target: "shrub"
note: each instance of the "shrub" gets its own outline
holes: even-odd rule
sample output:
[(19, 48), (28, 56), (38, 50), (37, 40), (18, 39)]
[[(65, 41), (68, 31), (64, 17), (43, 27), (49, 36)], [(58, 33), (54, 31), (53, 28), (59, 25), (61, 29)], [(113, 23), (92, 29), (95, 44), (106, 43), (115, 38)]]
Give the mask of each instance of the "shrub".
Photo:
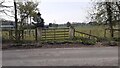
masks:
[(120, 37), (116, 38), (113, 38), (114, 41), (120, 41)]
[(95, 45), (97, 41), (94, 39), (85, 38), (81, 38), (82, 43), (86, 45)]

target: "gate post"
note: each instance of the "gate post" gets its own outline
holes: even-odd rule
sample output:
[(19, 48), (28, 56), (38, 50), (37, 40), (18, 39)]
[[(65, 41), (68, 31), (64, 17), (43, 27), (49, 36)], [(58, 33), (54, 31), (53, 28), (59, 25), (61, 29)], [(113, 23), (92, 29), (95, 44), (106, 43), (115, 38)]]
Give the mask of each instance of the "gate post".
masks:
[(104, 38), (106, 38), (106, 28), (104, 31)]
[(69, 38), (72, 39), (75, 37), (75, 29), (73, 27), (69, 27)]
[(38, 45), (41, 45), (42, 33), (42, 29), (43, 28), (39, 27), (37, 29), (37, 34), (38, 40), (37, 38)]

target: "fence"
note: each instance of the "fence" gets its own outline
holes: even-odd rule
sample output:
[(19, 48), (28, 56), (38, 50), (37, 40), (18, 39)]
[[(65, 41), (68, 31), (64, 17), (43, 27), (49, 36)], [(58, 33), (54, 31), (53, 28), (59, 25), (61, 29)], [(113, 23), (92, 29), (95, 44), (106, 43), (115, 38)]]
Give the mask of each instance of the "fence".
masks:
[(90, 34), (84, 33), (85, 32), (75, 31), (75, 33), (76, 37), (80, 39), (85, 38), (91, 40), (89, 39), (97, 40), (95, 41), (99, 40), (99, 37), (92, 35), (91, 36), (91, 32), (90, 30)]
[[(113, 29), (114, 33), (113, 33), (115, 38), (116, 36), (117, 38), (120, 37), (119, 35), (120, 31), (120, 29)], [(106, 37), (110, 37), (110, 30), (112, 29), (107, 29), (109, 28), (105, 29), (104, 34), (105, 39)], [(109, 35), (106, 34), (109, 33)]]
[[(55, 43), (56, 42), (63, 42), (68, 41), (66, 42), (70, 41), (74, 42), (72, 41), (76, 42), (77, 40), (81, 40), (81, 38), (95, 39), (96, 41), (98, 38), (98, 37), (93, 35), (78, 31), (74, 31), (76, 30), (72, 28), (44, 28), (40, 31), (42, 31), (41, 36), (40, 34), (41, 38), (39, 38), (38, 31), (40, 30), (36, 29), (30, 29), (20, 30), (18, 31), (19, 33), (18, 32), (20, 40), (26, 41), (39, 42), (39, 41), (44, 43), (51, 42)], [(14, 36), (15, 38), (15, 31), (14, 30), (10, 30), (8, 31), (3, 31), (1, 32), (5, 34), (3, 34), (5, 38), (6, 39), (11, 40), (15, 40)], [(76, 36), (78, 38), (76, 41)], [(7, 32), (7, 36), (6, 34)]]
[[(36, 39), (36, 32), (35, 34), (36, 30), (34, 29), (27, 29), (23, 30), (17, 30), (18, 36), (19, 39), (22, 40), (28, 40), (35, 41)], [(15, 30), (2, 30), (2, 36), (3, 42), (5, 40), (10, 41), (14, 41), (15, 39)]]
[[(68, 39), (69, 39), (69, 28), (43, 28), (42, 31), (42, 39), (40, 39), (40, 41), (45, 42), (52, 41), (50, 42), (60, 41), (64, 41)], [(29, 41), (38, 41), (39, 40), (37, 31), (40, 31), (37, 29), (23, 29), (25, 30), (20, 30), (16, 31), (18, 32), (18, 38), (20, 38), (20, 40)], [(15, 30), (3, 30), (2, 32), (2, 36), (3, 40), (11, 41), (15, 40)]]

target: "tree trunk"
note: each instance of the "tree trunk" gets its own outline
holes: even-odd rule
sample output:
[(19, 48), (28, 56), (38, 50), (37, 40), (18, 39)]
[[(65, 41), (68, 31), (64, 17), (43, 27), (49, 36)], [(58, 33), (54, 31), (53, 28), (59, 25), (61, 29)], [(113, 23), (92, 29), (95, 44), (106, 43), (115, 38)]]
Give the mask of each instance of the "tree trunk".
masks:
[(30, 18), (30, 24), (32, 24), (31, 21), (31, 15)]
[(31, 15), (30, 17), (30, 24), (29, 28), (30, 26), (29, 31), (29, 35), (31, 32)]
[[(119, 13), (120, 14), (120, 7), (120, 3), (116, 2), (116, 4), (119, 10)], [(120, 23), (116, 24), (118, 25), (118, 29), (120, 29)], [(120, 15), (119, 16), (118, 18), (118, 22), (120, 22)], [(120, 38), (120, 30), (118, 33), (118, 34)]]
[(109, 24), (111, 37), (113, 38), (114, 36), (113, 24), (112, 19), (112, 14), (111, 3), (110, 2), (106, 2), (107, 13), (108, 19), (109, 20), (107, 20)]
[(110, 26), (110, 32), (112, 39), (114, 36), (114, 31), (112, 26)]
[(15, 40), (17, 41), (18, 40), (18, 36), (17, 25), (17, 9), (15, 0), (14, 0), (14, 4), (15, 14)]

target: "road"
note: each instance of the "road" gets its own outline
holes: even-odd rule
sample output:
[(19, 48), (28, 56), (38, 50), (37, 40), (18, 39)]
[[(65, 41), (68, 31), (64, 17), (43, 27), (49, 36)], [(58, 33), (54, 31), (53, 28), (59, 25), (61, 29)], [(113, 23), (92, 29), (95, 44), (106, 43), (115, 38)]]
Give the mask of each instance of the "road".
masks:
[(44, 49), (31, 49), (15, 50), (7, 50), (3, 51), (2, 61), (2, 65), (5, 66), (118, 66), (118, 47), (102, 47), (98, 48), (96, 47), (92, 48), (88, 47), (89, 48), (56, 48), (52, 49), (54, 48)]

